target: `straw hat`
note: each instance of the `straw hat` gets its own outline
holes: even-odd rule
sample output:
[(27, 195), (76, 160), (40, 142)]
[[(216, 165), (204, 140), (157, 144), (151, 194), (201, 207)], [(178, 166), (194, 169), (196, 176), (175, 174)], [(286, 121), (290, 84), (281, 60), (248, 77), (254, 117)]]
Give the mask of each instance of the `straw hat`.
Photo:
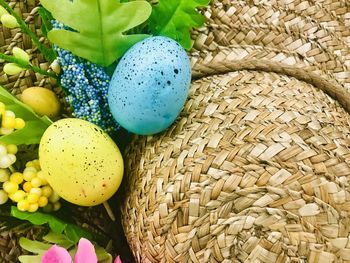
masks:
[(136, 258), (140, 262), (350, 262), (350, 114), (350, 52), (350, 5), (345, 1), (317, 1), (312, 5), (310, 1), (224, 1), (216, 1), (204, 12), (208, 19), (206, 27), (194, 32), (195, 48), (191, 55), (193, 67), (193, 81), (188, 101), (176, 123), (162, 134), (147, 137), (135, 136), (126, 154), (126, 170), (125, 197), (122, 208), (123, 224), (127, 238)]

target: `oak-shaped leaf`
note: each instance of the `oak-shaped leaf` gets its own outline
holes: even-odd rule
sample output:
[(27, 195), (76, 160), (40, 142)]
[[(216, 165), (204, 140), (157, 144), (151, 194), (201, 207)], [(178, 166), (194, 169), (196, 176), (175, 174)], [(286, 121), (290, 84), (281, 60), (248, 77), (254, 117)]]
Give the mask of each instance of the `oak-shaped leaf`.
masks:
[(130, 2), (122, 3), (118, 0), (40, 0), (41, 4), (49, 11), (56, 20), (62, 23), (70, 29), (53, 29), (47, 34), (50, 41), (80, 57), (84, 58), (90, 61), (106, 67), (110, 65), (124, 54), (131, 46), (149, 36), (142, 34), (134, 34), (128, 35), (124, 33), (141, 24), (147, 20), (151, 13), (152, 9), (151, 5), (146, 1), (139, 0)]

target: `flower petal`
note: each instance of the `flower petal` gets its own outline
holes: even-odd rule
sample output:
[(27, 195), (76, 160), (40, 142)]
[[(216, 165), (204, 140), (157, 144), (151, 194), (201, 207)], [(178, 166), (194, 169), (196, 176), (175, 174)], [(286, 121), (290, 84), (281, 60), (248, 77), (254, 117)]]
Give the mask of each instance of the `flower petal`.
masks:
[(75, 263), (97, 263), (97, 258), (93, 244), (88, 240), (84, 238), (81, 238), (78, 245), (78, 249), (76, 254), (74, 260)]
[(115, 263), (122, 263), (122, 262), (119, 256), (118, 255), (114, 262)]
[(72, 259), (69, 254), (67, 250), (63, 248), (56, 245), (53, 245), (50, 249), (46, 251), (42, 258), (42, 263), (72, 263)]

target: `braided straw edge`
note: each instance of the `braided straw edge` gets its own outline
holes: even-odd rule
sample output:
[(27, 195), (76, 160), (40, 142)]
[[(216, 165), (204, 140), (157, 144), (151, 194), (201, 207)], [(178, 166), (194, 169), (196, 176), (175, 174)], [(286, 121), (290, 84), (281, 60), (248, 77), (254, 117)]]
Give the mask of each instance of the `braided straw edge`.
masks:
[(234, 71), (247, 70), (270, 72), (286, 75), (313, 85), (326, 93), (339, 102), (348, 113), (350, 113), (350, 92), (347, 92), (342, 86), (330, 82), (318, 75), (305, 69), (287, 65), (287, 64), (277, 62), (273, 62), (266, 60), (251, 59), (249, 60), (238, 60), (214, 62), (207, 65), (202, 64), (193, 66), (192, 72), (193, 80), (195, 80), (213, 75), (224, 74)]

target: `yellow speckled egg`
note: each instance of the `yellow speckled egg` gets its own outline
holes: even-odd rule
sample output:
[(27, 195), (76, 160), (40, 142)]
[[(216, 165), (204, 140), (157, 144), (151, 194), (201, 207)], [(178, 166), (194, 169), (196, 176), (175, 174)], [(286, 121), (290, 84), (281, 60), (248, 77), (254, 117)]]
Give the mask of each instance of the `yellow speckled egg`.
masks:
[(83, 206), (92, 206), (100, 204), (109, 199), (118, 189), (122, 180), (124, 167), (121, 154), (117, 146), (109, 136), (99, 127), (86, 121), (78, 119), (69, 118), (60, 120), (52, 124), (45, 132), (42, 137), (39, 148), (39, 154), (40, 164), (46, 178), (53, 189), (64, 199), (72, 203)]

